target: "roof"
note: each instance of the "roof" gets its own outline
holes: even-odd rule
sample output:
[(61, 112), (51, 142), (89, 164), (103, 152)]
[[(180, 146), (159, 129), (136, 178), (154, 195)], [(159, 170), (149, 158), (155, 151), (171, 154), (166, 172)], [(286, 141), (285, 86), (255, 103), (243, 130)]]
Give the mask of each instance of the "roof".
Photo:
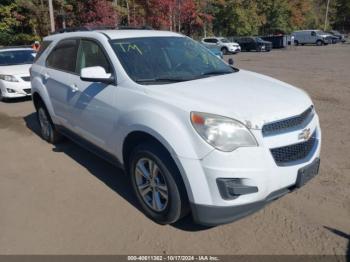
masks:
[(81, 37), (85, 35), (97, 34), (103, 34), (111, 39), (137, 38), (138, 37), (169, 37), (173, 36), (182, 37), (183, 35), (176, 33), (168, 31), (148, 30), (135, 30), (131, 29), (133, 30), (105, 30), (83, 31), (79, 31), (62, 33), (51, 35), (45, 38), (45, 40), (51, 40), (64, 38), (69, 36), (70, 37)]

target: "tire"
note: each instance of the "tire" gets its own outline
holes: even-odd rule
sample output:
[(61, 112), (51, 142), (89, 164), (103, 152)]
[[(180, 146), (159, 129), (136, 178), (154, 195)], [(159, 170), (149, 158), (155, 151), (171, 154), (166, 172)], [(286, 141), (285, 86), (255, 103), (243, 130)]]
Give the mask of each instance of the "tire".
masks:
[(180, 174), (174, 162), (168, 152), (162, 147), (156, 143), (146, 143), (138, 146), (132, 151), (129, 160), (129, 172), (133, 189), (140, 204), (145, 214), (154, 221), (160, 224), (170, 224), (174, 223), (189, 213), (189, 205), (186, 190)]
[(60, 142), (63, 138), (61, 134), (57, 131), (55, 126), (52, 121), (47, 109), (46, 109), (45, 105), (41, 102), (40, 102), (37, 107), (37, 117), (40, 128), (41, 137), (48, 142), (52, 144), (56, 144)]
[(5, 98), (3, 97), (1, 87), (0, 89), (0, 102), (5, 101)]
[(323, 41), (319, 40), (317, 40), (316, 43), (317, 46), (322, 46), (323, 45)]
[(299, 41), (298, 40), (294, 40), (294, 45), (298, 46), (299, 45)]
[(222, 47), (224, 48), (221, 48), (221, 50), (225, 56), (226, 55), (229, 53), (227, 48), (226, 47)]

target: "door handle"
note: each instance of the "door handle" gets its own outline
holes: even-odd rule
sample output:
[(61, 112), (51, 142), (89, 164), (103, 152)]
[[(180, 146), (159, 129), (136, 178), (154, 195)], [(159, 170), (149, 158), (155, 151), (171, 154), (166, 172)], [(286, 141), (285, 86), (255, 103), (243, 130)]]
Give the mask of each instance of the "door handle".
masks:
[(79, 91), (79, 90), (76, 84), (73, 84), (69, 87), (71, 87), (71, 91), (74, 93), (78, 91)]
[(50, 77), (50, 75), (46, 72), (45, 71), (44, 75), (43, 75), (45, 80), (48, 80)]

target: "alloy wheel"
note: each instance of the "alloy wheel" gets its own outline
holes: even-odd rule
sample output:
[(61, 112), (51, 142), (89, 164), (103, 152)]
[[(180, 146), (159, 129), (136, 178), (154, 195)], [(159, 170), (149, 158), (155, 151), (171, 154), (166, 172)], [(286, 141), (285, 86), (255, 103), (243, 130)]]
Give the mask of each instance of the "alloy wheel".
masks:
[(161, 212), (165, 210), (168, 204), (169, 195), (168, 188), (165, 178), (161, 171), (156, 162), (148, 158), (141, 158), (136, 164), (135, 170), (134, 172), (137, 190), (143, 200), (149, 208), (156, 212)]
[(39, 122), (40, 124), (42, 136), (46, 139), (48, 139), (50, 137), (51, 131), (51, 125), (48, 118), (46, 113), (44, 109), (45, 108), (40, 107), (38, 111)]

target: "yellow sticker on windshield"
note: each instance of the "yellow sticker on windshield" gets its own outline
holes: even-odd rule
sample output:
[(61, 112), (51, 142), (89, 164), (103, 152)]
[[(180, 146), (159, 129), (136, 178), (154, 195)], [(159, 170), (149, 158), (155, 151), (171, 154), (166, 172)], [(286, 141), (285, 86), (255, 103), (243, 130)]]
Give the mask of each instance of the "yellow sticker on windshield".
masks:
[(136, 50), (140, 55), (144, 55), (143, 54), (141, 50), (136, 44), (126, 43), (117, 43), (115, 44), (119, 45), (123, 52), (131, 52), (129, 51)]

